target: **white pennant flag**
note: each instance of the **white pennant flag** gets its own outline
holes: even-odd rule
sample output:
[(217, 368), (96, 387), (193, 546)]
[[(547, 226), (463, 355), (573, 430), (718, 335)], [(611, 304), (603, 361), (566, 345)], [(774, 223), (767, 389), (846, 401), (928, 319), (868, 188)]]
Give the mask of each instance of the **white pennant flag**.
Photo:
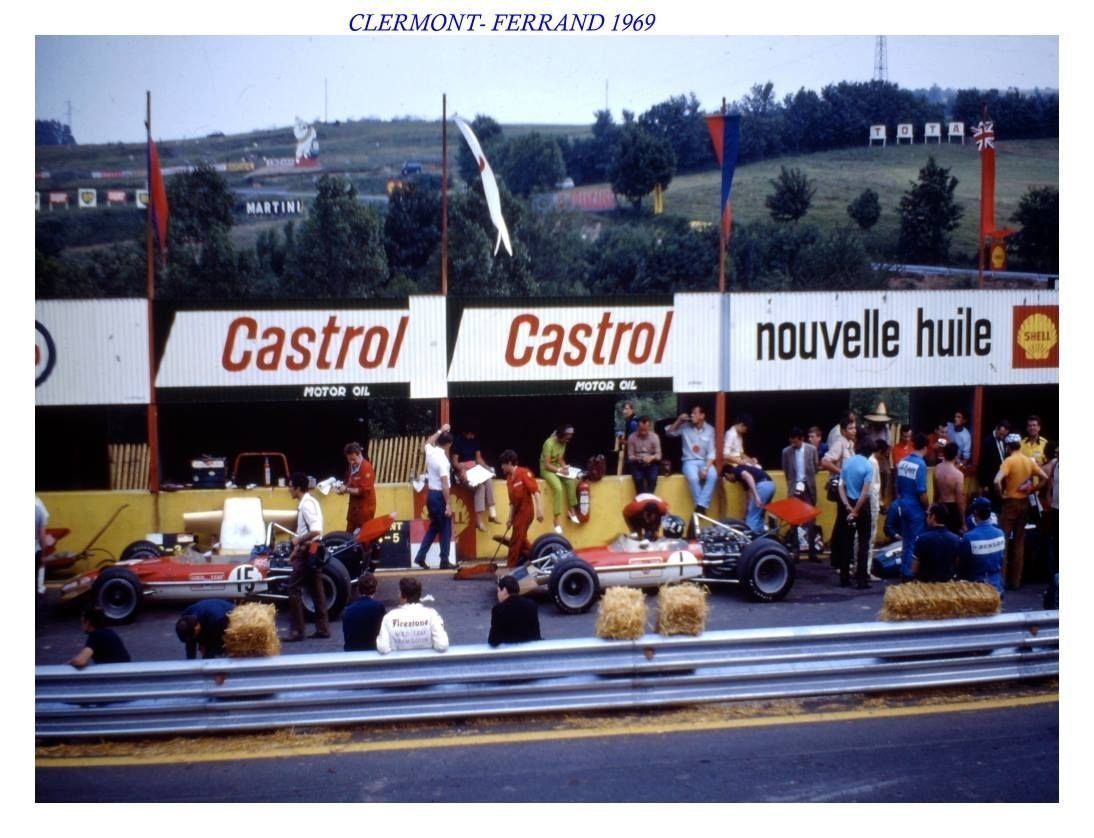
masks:
[(512, 257), (512, 251), (508, 232), (501, 209), (499, 192), (494, 174), (470, 125), (459, 116), (453, 117), (477, 162), (483, 184), (486, 199), (491, 219), (498, 232), (498, 237), (495, 247), (494, 256), (503, 242), (507, 251)]

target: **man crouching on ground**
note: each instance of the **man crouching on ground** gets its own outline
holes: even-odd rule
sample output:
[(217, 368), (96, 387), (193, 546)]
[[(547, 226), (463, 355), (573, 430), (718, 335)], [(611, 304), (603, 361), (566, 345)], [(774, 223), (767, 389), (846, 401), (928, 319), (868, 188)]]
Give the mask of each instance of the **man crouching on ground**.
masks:
[(399, 580), (400, 606), (384, 615), (376, 645), (377, 652), (384, 654), (394, 651), (421, 649), (433, 649), (440, 652), (445, 652), (450, 644), (442, 618), (434, 609), (420, 604), (421, 584), (416, 578), (404, 577)]

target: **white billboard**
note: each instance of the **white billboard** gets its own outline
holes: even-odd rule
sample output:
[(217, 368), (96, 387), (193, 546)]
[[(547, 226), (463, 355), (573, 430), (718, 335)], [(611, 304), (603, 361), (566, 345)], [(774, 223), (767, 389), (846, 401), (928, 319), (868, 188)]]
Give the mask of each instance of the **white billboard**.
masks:
[(1035, 384), (1058, 383), (1059, 331), (1058, 297), (1055, 291), (1023, 290), (977, 291), (927, 291), (830, 292), (826, 293), (733, 294), (729, 302), (730, 349), (725, 390), (735, 392), (863, 388)]
[(675, 298), (645, 303), (628, 300), (596, 300), (539, 306), (522, 301), (493, 305), (469, 304), (462, 309), (448, 373), (450, 395), (486, 395), (499, 392), (556, 393), (598, 393), (661, 389), (682, 392), (712, 392), (718, 388), (719, 294), (678, 294)]
[(161, 398), (243, 399), (254, 398), (350, 399), (384, 395), (442, 399), (445, 395), (445, 305), (443, 297), (418, 296), (386, 308), (332, 308), (177, 311), (155, 382)]
[(36, 406), (114, 404), (148, 404), (149, 386), (147, 303), (141, 299), (35, 301)]

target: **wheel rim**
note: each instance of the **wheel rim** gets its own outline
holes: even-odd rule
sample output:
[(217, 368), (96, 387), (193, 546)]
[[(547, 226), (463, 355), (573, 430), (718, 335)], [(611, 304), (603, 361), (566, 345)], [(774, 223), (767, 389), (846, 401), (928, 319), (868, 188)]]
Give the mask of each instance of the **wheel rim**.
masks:
[(550, 545), (532, 562), (541, 572), (549, 574), (557, 564), (560, 559), (569, 552), (566, 548), (561, 545), (555, 544)]
[(776, 594), (784, 587), (789, 577), (789, 573), (786, 563), (776, 556), (765, 556), (758, 559), (752, 571), (752, 578), (756, 589), (765, 594), (771, 595)]
[(136, 591), (128, 581), (123, 579), (110, 579), (103, 584), (99, 596), (100, 606), (107, 617), (116, 620), (124, 619), (132, 613), (136, 606)]
[(573, 569), (564, 573), (559, 580), (558, 589), (558, 598), (566, 606), (570, 608), (580, 608), (589, 602), (592, 596), (593, 588), (593, 581), (583, 569)]
[[(331, 579), (325, 574), (320, 575), (320, 581), (323, 586), (328, 612), (333, 607), (337, 593), (335, 586)], [(313, 614), (317, 613), (314, 598), (309, 588), (306, 585), (302, 593), (302, 601), (306, 610)]]

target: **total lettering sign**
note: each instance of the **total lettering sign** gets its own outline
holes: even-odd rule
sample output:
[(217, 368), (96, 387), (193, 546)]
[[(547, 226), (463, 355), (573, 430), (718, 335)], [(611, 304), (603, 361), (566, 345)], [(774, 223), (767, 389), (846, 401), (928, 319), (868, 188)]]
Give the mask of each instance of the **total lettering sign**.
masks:
[(625, 393), (641, 390), (672, 390), (678, 392), (709, 392), (717, 390), (723, 299), (719, 294), (680, 294), (662, 298), (592, 300), (575, 305), (573, 298), (531, 306), (524, 300), (503, 303), (498, 301), (466, 303), (458, 313), (458, 326), (448, 371), (450, 396), (528, 393)]
[(904, 291), (784, 294), (735, 294), (729, 302), (730, 350), (726, 391), (810, 390), (836, 388), (866, 388), (1032, 384), (1058, 383), (1058, 299), (1056, 291), (1001, 290), (997, 291)]
[(35, 347), (36, 379), (35, 402), (38, 406), (134, 404), (148, 404), (150, 392), (148, 357), (148, 309), (146, 301), (138, 299), (39, 301), (35, 302)]
[(361, 399), (374, 396), (445, 398), (445, 307), (443, 298), (422, 296), (405, 299), (388, 308), (258, 309), (254, 310), (176, 311), (156, 380), (157, 393), (161, 401), (204, 400)]

